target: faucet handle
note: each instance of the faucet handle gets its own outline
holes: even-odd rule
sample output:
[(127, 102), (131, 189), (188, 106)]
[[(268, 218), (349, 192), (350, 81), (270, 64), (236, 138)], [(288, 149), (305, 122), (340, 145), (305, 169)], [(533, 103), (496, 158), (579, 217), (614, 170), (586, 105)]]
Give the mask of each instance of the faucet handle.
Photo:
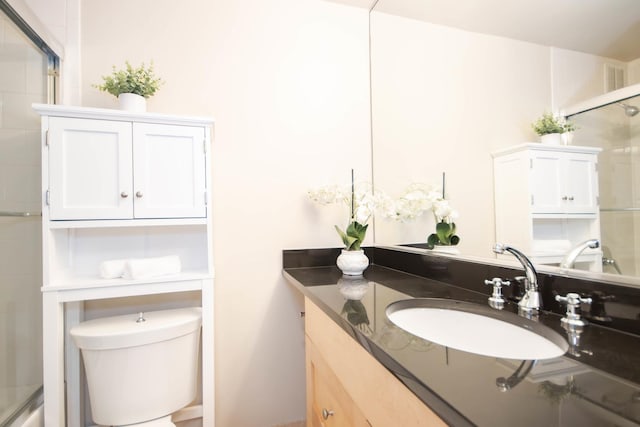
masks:
[(568, 327), (580, 327), (585, 326), (589, 323), (581, 318), (580, 309), (581, 304), (592, 304), (592, 298), (584, 298), (576, 293), (568, 293), (566, 296), (556, 295), (555, 299), (559, 302), (567, 305), (566, 315), (561, 320), (562, 324)]
[(505, 301), (502, 294), (501, 286), (510, 286), (511, 282), (500, 278), (494, 278), (490, 280), (485, 280), (485, 285), (493, 285), (492, 295), (488, 298), (488, 302), (491, 307), (501, 310), (504, 306)]

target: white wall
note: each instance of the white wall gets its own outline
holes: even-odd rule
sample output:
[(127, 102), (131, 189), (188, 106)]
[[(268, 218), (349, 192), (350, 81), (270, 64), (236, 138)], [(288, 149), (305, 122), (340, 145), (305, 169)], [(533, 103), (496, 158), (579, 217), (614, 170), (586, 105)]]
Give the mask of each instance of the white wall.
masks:
[(553, 110), (556, 111), (605, 93), (605, 64), (615, 65), (627, 70), (627, 64), (623, 62), (590, 54), (552, 47), (550, 50), (553, 76), (552, 94)]
[(151, 60), (166, 83), (148, 105), (149, 111), (212, 116), (216, 119), (212, 157), (214, 189), (213, 201), (216, 283), (216, 421), (219, 426), (269, 426), (304, 419), (304, 346), (300, 296), (281, 278), (281, 250), (287, 248), (339, 246), (339, 241), (332, 224), (346, 220), (346, 213), (313, 207), (305, 198), (307, 188), (330, 181), (347, 183), (352, 166), (361, 180), (370, 178), (367, 10), (316, 0), (190, 0), (178, 3), (168, 0), (83, 0), (82, 5), (82, 105), (115, 108), (115, 99), (90, 87), (115, 66), (130, 60), (134, 65)]

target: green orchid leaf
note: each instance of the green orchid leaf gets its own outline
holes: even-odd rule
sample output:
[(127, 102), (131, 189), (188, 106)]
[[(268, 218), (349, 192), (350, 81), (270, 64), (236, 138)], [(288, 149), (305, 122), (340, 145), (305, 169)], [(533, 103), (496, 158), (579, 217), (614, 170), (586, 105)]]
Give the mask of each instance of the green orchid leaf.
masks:
[(439, 239), (437, 235), (438, 234), (432, 233), (434, 234), (429, 235), (427, 239), (427, 248), (429, 249), (433, 249), (436, 244), (439, 244)]
[(346, 231), (346, 233), (344, 232), (336, 226), (335, 226), (343, 241), (345, 245), (347, 250), (361, 250), (361, 245), (365, 237), (368, 226), (368, 224), (366, 225), (359, 224), (356, 220), (348, 224)]
[(450, 243), (451, 230), (451, 226), (449, 223), (441, 222), (437, 224), (436, 225), (436, 233), (438, 237), (440, 244), (445, 245), (449, 245)]
[(360, 249), (360, 243), (356, 236), (349, 235), (349, 229), (347, 229), (347, 233), (343, 232), (338, 226), (334, 226), (340, 236), (347, 250), (356, 250)]

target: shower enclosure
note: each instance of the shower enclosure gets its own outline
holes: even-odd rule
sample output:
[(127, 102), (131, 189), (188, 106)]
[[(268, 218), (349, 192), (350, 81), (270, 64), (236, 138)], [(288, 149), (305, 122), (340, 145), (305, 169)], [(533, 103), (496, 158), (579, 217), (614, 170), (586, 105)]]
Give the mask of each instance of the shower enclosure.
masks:
[(564, 112), (577, 127), (572, 143), (576, 145), (600, 147), (602, 151), (598, 161), (599, 188), (600, 192), (600, 221), (604, 272), (629, 276), (640, 276), (640, 113), (640, 83), (610, 93)]
[(42, 282), (41, 232), (40, 125), (39, 116), (32, 111), (31, 104), (52, 102), (53, 84), (58, 59), (48, 47), (33, 33), (4, 0), (0, 0), (0, 295), (0, 426), (22, 425), (25, 410), (38, 405), (42, 394), (42, 316), (40, 287)]

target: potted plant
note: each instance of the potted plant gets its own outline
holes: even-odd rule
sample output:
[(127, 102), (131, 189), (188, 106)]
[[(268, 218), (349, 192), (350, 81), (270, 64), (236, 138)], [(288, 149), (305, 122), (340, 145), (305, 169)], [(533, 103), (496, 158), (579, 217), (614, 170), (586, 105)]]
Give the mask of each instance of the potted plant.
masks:
[(575, 131), (575, 126), (564, 119), (564, 118), (555, 116), (550, 113), (544, 113), (541, 117), (532, 124), (532, 128), (540, 137), (542, 144), (549, 144), (558, 145), (563, 142), (563, 134)]
[(344, 230), (336, 225), (335, 228), (345, 246), (337, 260), (337, 265), (345, 275), (355, 276), (360, 275), (369, 266), (369, 261), (361, 248), (368, 226), (367, 222), (373, 214), (379, 203), (379, 197), (375, 197), (369, 185), (361, 185), (357, 189), (354, 183), (353, 170), (352, 171), (350, 189), (344, 189), (337, 186), (327, 186), (308, 191), (308, 197), (313, 201), (325, 205), (336, 203), (344, 203), (349, 209), (350, 215), (348, 225)]
[(385, 200), (384, 212), (387, 218), (404, 222), (413, 220), (429, 210), (433, 213), (436, 224), (436, 232), (427, 236), (426, 248), (454, 254), (460, 253), (457, 249), (452, 247), (457, 245), (460, 241), (460, 237), (456, 233), (456, 225), (453, 221), (458, 215), (457, 211), (453, 210), (443, 195), (444, 186), (442, 192), (434, 186), (420, 183), (413, 183), (405, 189), (402, 195), (397, 200)]
[(146, 99), (155, 94), (159, 88), (164, 82), (154, 75), (153, 62), (147, 68), (143, 62), (140, 67), (135, 68), (126, 60), (124, 69), (117, 70), (114, 65), (112, 75), (102, 77), (104, 81), (102, 85), (93, 85), (98, 89), (109, 93), (117, 97), (120, 104), (120, 109), (131, 111), (140, 112), (146, 111)]
[(429, 235), (427, 239), (427, 247), (430, 249), (438, 249), (443, 252), (458, 253), (457, 249), (449, 248), (456, 245), (460, 242), (460, 237), (456, 233), (456, 225), (453, 220), (458, 214), (450, 206), (447, 200), (441, 199), (434, 202), (432, 210), (436, 221), (436, 232)]

